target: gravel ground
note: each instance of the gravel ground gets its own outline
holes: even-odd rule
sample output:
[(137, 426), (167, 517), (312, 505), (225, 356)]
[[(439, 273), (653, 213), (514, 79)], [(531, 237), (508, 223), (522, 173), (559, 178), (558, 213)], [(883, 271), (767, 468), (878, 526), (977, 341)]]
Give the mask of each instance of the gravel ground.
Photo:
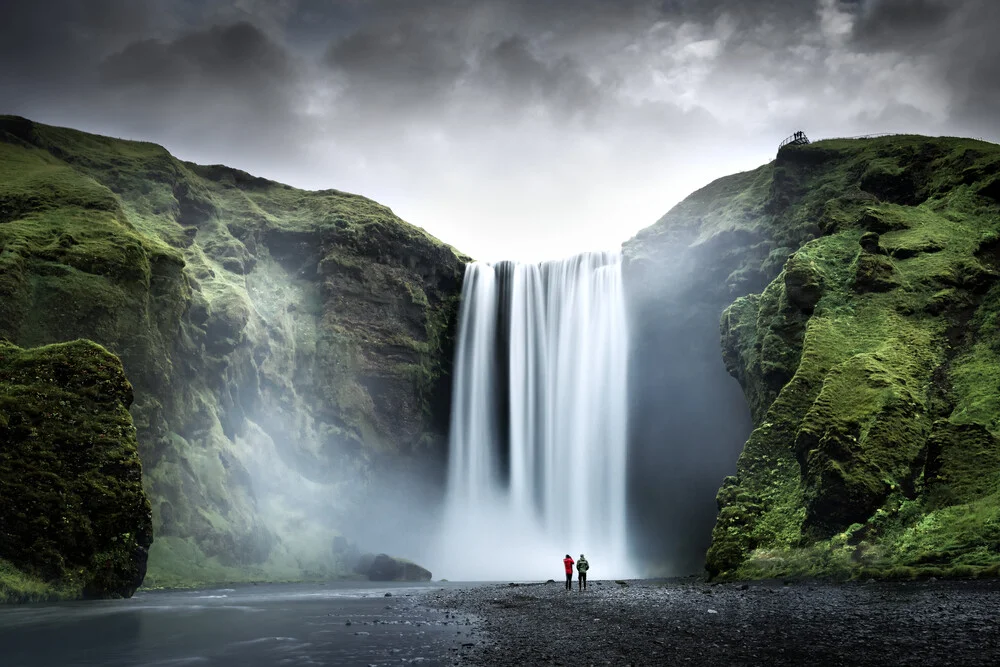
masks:
[(562, 583), (493, 585), (439, 593), (428, 601), (436, 607), (479, 617), (475, 647), (466, 647), (459, 661), (467, 665), (831, 665), (888, 666), (1000, 665), (1000, 581), (857, 582), (844, 584), (764, 582), (714, 585), (695, 580), (665, 581), (591, 581), (589, 591), (565, 591)]

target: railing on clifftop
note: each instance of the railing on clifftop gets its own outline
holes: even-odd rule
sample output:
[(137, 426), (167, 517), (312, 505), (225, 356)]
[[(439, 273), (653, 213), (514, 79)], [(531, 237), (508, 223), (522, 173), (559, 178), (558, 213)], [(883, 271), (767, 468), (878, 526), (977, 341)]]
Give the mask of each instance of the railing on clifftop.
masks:
[(803, 145), (811, 143), (803, 131), (797, 131), (792, 135), (783, 140), (779, 145), (779, 150), (785, 146), (790, 145)]

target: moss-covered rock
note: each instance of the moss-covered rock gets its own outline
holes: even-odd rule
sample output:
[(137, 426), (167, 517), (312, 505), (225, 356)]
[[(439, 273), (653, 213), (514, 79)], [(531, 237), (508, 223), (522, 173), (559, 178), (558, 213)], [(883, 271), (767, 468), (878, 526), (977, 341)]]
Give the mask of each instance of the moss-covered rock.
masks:
[(117, 358), (93, 342), (80, 341), (25, 350), (0, 340), (0, 602), (75, 597), (129, 597), (143, 581), (152, 534), (151, 508), (144, 492), (135, 432), (128, 409), (132, 402), (132, 389)]
[[(155, 144), (112, 139), (0, 116), (0, 335), (22, 346), (44, 345), (79, 338), (92, 339), (120, 357), (137, 396), (132, 408), (158, 538), (151, 549), (148, 585), (178, 585), (225, 581), (334, 577), (348, 569), (330, 547), (334, 536), (364, 527), (356, 519), (375, 480), (443, 469), (452, 340), (465, 257), (371, 200), (335, 190), (305, 192), (218, 165), (205, 167), (179, 161)], [(407, 506), (406, 498), (393, 498), (397, 510)]]
[[(722, 352), (726, 367), (744, 388), (755, 426), (740, 455), (735, 476), (727, 477), (717, 497), (718, 514), (707, 559), (709, 573), (721, 577), (900, 573), (969, 573), (995, 571), (1000, 559), (994, 521), (1000, 508), (998, 329), (1000, 286), (996, 247), (1000, 232), (1000, 206), (987, 193), (1000, 168), (1000, 147), (980, 141), (901, 136), (866, 140), (835, 140), (782, 148), (771, 165), (718, 181), (695, 194), (626, 246), (637, 269), (661, 262), (690, 262), (693, 290), (721, 311)], [(706, 255), (702, 248), (739, 233), (745, 241)], [(733, 275), (761, 275), (771, 282), (760, 292)], [(779, 251), (789, 258), (781, 269), (770, 257)], [(729, 280), (719, 280), (719, 265), (731, 271)]]

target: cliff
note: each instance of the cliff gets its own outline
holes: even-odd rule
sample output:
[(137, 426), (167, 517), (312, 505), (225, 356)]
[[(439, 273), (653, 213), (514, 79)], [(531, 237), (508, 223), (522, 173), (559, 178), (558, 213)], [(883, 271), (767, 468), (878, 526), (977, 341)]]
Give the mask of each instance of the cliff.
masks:
[(369, 199), (333, 190), (305, 192), (222, 166), (201, 166), (179, 161), (161, 147), (46, 126), (17, 117), (0, 117), (0, 335), (25, 348), (82, 338), (94, 341), (119, 357), (136, 395), (131, 408), (156, 537), (149, 555), (148, 585), (336, 576), (351, 570), (337, 537), (380, 537), (360, 516), (360, 507), (381, 511), (387, 531), (420, 493), (434, 493), (417, 485), (418, 472), (442, 471), (452, 336), (465, 257)]
[[(735, 476), (727, 477), (717, 495), (718, 512), (706, 564), (715, 577), (875, 574), (908, 577), (921, 572), (959, 575), (997, 572), (1000, 561), (1000, 347), (996, 324), (1000, 309), (1000, 147), (980, 141), (912, 136), (894, 136), (863, 140), (832, 140), (781, 148), (775, 161), (754, 171), (723, 178), (698, 191), (626, 245), (626, 283), (633, 300), (657, 311), (661, 323), (645, 318), (638, 330), (665, 344), (664, 332), (703, 330), (707, 317), (721, 315), (721, 354), (728, 372), (740, 382), (752, 420), (752, 431), (739, 456)], [(670, 434), (663, 433), (659, 445), (669, 447)]]

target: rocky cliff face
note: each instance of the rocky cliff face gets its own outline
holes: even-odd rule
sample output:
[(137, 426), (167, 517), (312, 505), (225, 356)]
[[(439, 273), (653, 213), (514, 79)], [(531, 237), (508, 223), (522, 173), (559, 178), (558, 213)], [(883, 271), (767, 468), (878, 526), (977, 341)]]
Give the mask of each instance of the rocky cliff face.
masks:
[(358, 509), (373, 504), (369, 491), (390, 478), (396, 495), (380, 496), (386, 525), (416, 492), (409, 476), (415, 470), (440, 470), (449, 388), (450, 345), (465, 258), (369, 199), (337, 191), (305, 192), (221, 166), (206, 167), (180, 162), (157, 145), (110, 139), (4, 116), (0, 126), (0, 333), (24, 348), (86, 337), (118, 355), (136, 391), (132, 410), (157, 536), (150, 553), (148, 585), (333, 575), (350, 570), (333, 549), (334, 536), (359, 534)]
[(152, 533), (151, 507), (143, 491), (135, 431), (127, 408), (132, 402), (132, 389), (117, 358), (92, 342), (82, 341), (25, 350), (0, 340), (0, 602), (82, 597), (130, 597), (143, 580)]
[[(1000, 363), (996, 321), (1000, 308), (1000, 147), (979, 141), (897, 136), (866, 140), (836, 140), (783, 148), (774, 162), (755, 171), (724, 178), (699, 191), (627, 245), (626, 279), (633, 299), (659, 309), (661, 324), (646, 317), (638, 327), (651, 339), (670, 345), (670, 331), (701, 332), (705, 319), (721, 312), (722, 354), (727, 371), (740, 382), (754, 425), (734, 474), (723, 482), (707, 565), (713, 576), (780, 576), (792, 574), (855, 574), (865, 571), (905, 577), (921, 571), (967, 574), (996, 570), (1000, 559)], [(669, 281), (665, 297), (656, 295), (663, 280)], [(664, 430), (660, 441), (668, 447), (671, 435)], [(635, 375), (648, 383), (649, 370)]]

